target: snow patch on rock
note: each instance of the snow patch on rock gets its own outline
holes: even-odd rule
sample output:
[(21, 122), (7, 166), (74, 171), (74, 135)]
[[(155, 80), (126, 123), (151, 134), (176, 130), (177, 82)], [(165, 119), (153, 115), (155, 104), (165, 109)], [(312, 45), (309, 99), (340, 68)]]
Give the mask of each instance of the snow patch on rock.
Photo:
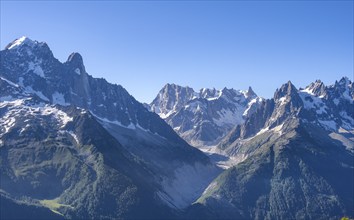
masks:
[(73, 118), (69, 116), (64, 112), (54, 107), (49, 105), (45, 105), (43, 108), (39, 107), (38, 110), (39, 110), (41, 115), (49, 115), (53, 117), (59, 122), (61, 123), (61, 128), (62, 128), (69, 122), (73, 120)]
[(35, 90), (30, 86), (26, 86), (25, 88), (25, 92), (31, 94), (35, 94), (40, 98), (45, 101), (49, 102), (49, 99), (44, 95), (43, 94), (41, 91), (37, 91)]
[(43, 78), (45, 78), (45, 75), (43, 70), (39, 64), (40, 63), (29, 62), (28, 65), (28, 72), (33, 71), (33, 73), (34, 73), (39, 76)]
[(219, 112), (218, 111), (219, 117), (220, 118), (215, 118), (213, 119), (216, 125), (217, 124), (219, 126), (223, 126), (226, 124), (240, 124), (244, 121), (243, 116), (244, 109), (243, 107), (239, 105), (240, 110), (238, 111), (233, 111), (229, 109), (224, 109)]
[(70, 103), (66, 103), (65, 99), (63, 94), (56, 91), (56, 93), (55, 91), (52, 95), (53, 104), (57, 104), (59, 105), (66, 106), (70, 105)]
[(76, 68), (75, 71), (76, 74), (80, 75), (81, 73), (80, 69), (78, 68)]
[(6, 82), (10, 85), (14, 87), (19, 87), (19, 85), (17, 85), (17, 84), (10, 81), (2, 77), (0, 77), (0, 79), (5, 81)]

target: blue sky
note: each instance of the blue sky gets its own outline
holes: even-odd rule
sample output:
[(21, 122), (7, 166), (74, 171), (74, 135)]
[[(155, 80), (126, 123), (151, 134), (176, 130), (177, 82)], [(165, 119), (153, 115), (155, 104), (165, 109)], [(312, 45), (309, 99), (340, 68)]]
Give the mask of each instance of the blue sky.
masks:
[(353, 1), (209, 1), (150, 1), (119, 1), (56, 1), (52, 2), (38, 1), (1, 1), (1, 46), (2, 50), (11, 41), (24, 35), (34, 40), (47, 42), (56, 57), (64, 62), (71, 52), (78, 52), (83, 56), (87, 72), (95, 77), (102, 77), (113, 83), (121, 84), (139, 101), (150, 102), (166, 83), (174, 83), (198, 89), (205, 87), (247, 89), (250, 84), (258, 95), (268, 98), (273, 97), (274, 90), (290, 79), (297, 87), (303, 87), (316, 79), (320, 79), (328, 85), (345, 75), (353, 80)]

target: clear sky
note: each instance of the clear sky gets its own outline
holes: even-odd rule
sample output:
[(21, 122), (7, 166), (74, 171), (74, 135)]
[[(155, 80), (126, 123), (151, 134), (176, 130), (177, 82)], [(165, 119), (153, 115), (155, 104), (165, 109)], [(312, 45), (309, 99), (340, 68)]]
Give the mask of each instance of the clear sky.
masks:
[(79, 52), (83, 57), (87, 72), (95, 77), (102, 77), (113, 83), (121, 84), (139, 101), (150, 102), (166, 83), (173, 83), (198, 89), (205, 87), (247, 89), (250, 84), (258, 95), (268, 98), (273, 97), (274, 90), (290, 79), (297, 87), (303, 87), (316, 79), (320, 79), (328, 85), (345, 75), (353, 80), (353, 1), (190, 1), (119, 1), (56, 1), (52, 2), (38, 1), (1, 1), (1, 46), (2, 50), (11, 41), (23, 35), (35, 40), (47, 42), (56, 57), (64, 63), (71, 52)]

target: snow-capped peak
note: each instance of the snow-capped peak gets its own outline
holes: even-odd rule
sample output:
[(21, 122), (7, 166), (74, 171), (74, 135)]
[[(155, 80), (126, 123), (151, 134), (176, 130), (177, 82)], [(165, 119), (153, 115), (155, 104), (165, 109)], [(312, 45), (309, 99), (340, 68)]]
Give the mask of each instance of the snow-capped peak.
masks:
[(22, 45), (26, 45), (25, 44), (32, 47), (35, 43), (35, 42), (28, 38), (29, 37), (23, 36), (15, 40), (8, 45), (7, 45), (5, 49), (12, 50), (10, 49), (15, 49)]
[(304, 89), (299, 89), (311, 95), (319, 96), (320, 97), (324, 97), (326, 94), (326, 87), (322, 81), (321, 80), (317, 80), (313, 83), (312, 83), (309, 85)]

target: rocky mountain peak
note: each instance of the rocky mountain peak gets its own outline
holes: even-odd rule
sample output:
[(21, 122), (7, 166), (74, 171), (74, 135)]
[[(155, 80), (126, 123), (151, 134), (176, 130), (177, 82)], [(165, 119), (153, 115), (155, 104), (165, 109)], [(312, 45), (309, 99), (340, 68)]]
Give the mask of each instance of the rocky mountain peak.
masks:
[(343, 77), (338, 81), (336, 81), (334, 85), (330, 86), (328, 89), (331, 94), (332, 98), (341, 98), (350, 102), (351, 103), (353, 103), (354, 95), (354, 91), (353, 82), (347, 77)]
[(208, 99), (209, 98), (214, 98), (219, 96), (220, 94), (221, 96), (221, 91), (217, 90), (214, 88), (211, 89), (207, 88), (204, 88), (200, 89), (200, 97)]
[(305, 90), (309, 92), (310, 93), (314, 94), (316, 96), (320, 96), (324, 97), (325, 96), (327, 92), (326, 87), (322, 81), (320, 80), (316, 80), (316, 81), (307, 86)]
[(342, 77), (338, 83), (340, 85), (347, 85), (351, 83), (351, 80), (347, 77)]
[(76, 52), (74, 52), (70, 54), (66, 62), (66, 64), (70, 65), (74, 70), (77, 74), (85, 73), (86, 72), (85, 69), (82, 56), (78, 53)]
[(233, 101), (240, 102), (240, 103), (245, 101), (247, 97), (246, 93), (245, 91), (237, 90), (236, 90), (232, 88), (229, 89), (225, 87), (226, 88), (222, 89), (218, 97), (217, 98), (223, 97), (225, 99), (229, 101)]
[(288, 96), (292, 96), (292, 95), (297, 93), (297, 89), (296, 88), (292, 83), (293, 82), (289, 81), (288, 82), (282, 85), (280, 89), (277, 89), (274, 95), (274, 99), (278, 99), (282, 97)]
[(67, 60), (67, 62), (74, 63), (83, 64), (83, 60), (82, 56), (78, 53), (76, 52), (74, 52), (70, 54)]
[(257, 97), (257, 95), (253, 90), (251, 86), (249, 86), (249, 87), (245, 94), (246, 98), (253, 98)]
[(193, 89), (187, 86), (186, 87), (174, 84), (175, 83), (168, 83), (160, 90), (160, 94), (162, 92), (169, 93), (171, 94), (178, 95), (178, 93), (182, 92), (193, 93), (194, 91)]
[(163, 88), (164, 91), (166, 91), (174, 89), (176, 86), (176, 85), (172, 83), (173, 84), (167, 83)]
[(189, 87), (185, 87), (174, 84), (167, 83), (161, 90), (160, 90), (157, 96), (150, 105), (151, 107), (151, 111), (152, 111), (159, 114), (162, 118), (166, 118), (167, 117), (178, 109), (185, 105), (188, 101), (196, 97), (196, 94), (193, 89)]

